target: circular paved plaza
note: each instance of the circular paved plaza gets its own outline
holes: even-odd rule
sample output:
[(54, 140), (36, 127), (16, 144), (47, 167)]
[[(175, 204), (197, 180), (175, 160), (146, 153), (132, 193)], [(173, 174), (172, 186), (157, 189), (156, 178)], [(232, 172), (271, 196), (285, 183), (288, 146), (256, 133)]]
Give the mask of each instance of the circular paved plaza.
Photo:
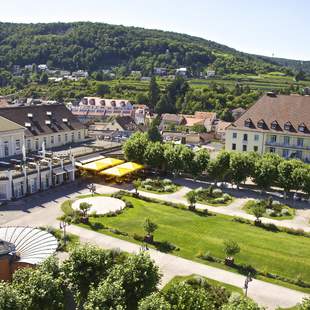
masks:
[(89, 212), (90, 213), (95, 211), (97, 215), (103, 215), (107, 213), (112, 212), (123, 209), (125, 206), (125, 202), (119, 199), (114, 198), (110, 197), (100, 196), (94, 196), (96, 197), (91, 197), (75, 200), (72, 205), (73, 209), (78, 210), (81, 203), (86, 202), (92, 205), (90, 209)]

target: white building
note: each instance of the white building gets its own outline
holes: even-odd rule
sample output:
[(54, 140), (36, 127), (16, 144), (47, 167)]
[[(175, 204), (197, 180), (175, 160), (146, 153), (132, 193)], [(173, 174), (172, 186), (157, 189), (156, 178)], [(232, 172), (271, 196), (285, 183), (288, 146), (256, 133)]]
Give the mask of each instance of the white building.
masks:
[(185, 68), (180, 68), (176, 70), (176, 75), (179, 76), (187, 77), (187, 68), (183, 67)]
[(25, 129), (24, 127), (5, 118), (0, 116), (0, 158), (3, 158), (21, 154), (22, 152), (22, 145), (24, 142), (24, 135)]
[(82, 121), (87, 121), (91, 119), (99, 119), (106, 116), (132, 116), (133, 110), (133, 106), (130, 101), (123, 99), (108, 99), (97, 97), (84, 97), (81, 101), (78, 106), (72, 105), (68, 107), (74, 115), (78, 117)]
[[(56, 105), (37, 105), (2, 108), (0, 110), (0, 125), (1, 123), (1, 119), (6, 119), (7, 126), (11, 125), (12, 129), (8, 137), (6, 132), (3, 133), (4, 138), (0, 140), (3, 144), (0, 148), (0, 156), (5, 155), (5, 157), (12, 155), (21, 154), (21, 147), (24, 140), (27, 152), (38, 151), (44, 141), (46, 149), (50, 149), (68, 144), (85, 141), (85, 137), (87, 136), (87, 129), (64, 105), (58, 104)], [(8, 152), (7, 149), (7, 140), (8, 142)], [(22, 130), (24, 130), (24, 135), (22, 134)]]

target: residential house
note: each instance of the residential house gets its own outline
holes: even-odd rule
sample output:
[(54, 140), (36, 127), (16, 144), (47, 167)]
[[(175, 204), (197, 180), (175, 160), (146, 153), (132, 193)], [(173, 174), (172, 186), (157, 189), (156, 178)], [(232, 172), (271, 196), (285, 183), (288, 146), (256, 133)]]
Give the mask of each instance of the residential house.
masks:
[(183, 116), (182, 115), (165, 113), (166, 114), (162, 114), (161, 119), (160, 129), (162, 130), (171, 128), (172, 126), (176, 126), (185, 125), (186, 122)]
[(188, 73), (188, 72), (187, 68), (183, 67), (184, 68), (180, 68), (176, 70), (176, 75), (178, 76), (187, 77)]
[[(68, 144), (85, 141), (85, 137), (87, 136), (87, 129), (64, 105), (60, 104), (56, 105), (35, 105), (14, 107), (2, 108), (0, 110), (0, 116), (16, 124), (15, 126), (25, 128), (24, 135), (26, 151), (38, 151), (42, 146), (43, 141), (47, 150), (48, 149), (58, 147)], [(16, 141), (14, 145), (18, 145)]]
[(155, 67), (154, 70), (154, 74), (160, 76), (166, 76), (168, 72), (167, 68), (163, 68)]
[(201, 112), (197, 111), (194, 115), (181, 115), (184, 117), (185, 121), (185, 126), (189, 127), (193, 127), (195, 125), (203, 125), (206, 129), (207, 132), (210, 132), (214, 130), (214, 123), (216, 119), (216, 113), (212, 112)]
[(222, 140), (220, 141), (225, 142), (226, 129), (233, 123), (229, 122), (228, 122), (220, 120), (215, 124), (215, 139)]
[(272, 93), (268, 93), (262, 97), (233, 123), (233, 124), (226, 129), (226, 141), (225, 146), (227, 150), (244, 151), (254, 151), (261, 154), (268, 152), (276, 153), (285, 158), (298, 158), (306, 161), (310, 161), (310, 97), (306, 96), (292, 95), (277, 95)]
[(108, 136), (115, 137), (119, 136), (128, 137), (136, 132), (140, 132), (144, 130), (143, 126), (137, 124), (134, 119), (130, 116), (118, 116), (107, 122), (96, 122), (89, 126), (89, 135), (93, 137), (101, 137)]
[(206, 78), (208, 78), (215, 77), (216, 73), (214, 70), (207, 70)]
[(77, 106), (75, 105), (69, 105), (68, 107), (74, 115), (78, 117), (82, 122), (87, 122), (90, 120), (100, 120), (107, 116), (132, 116), (133, 112), (133, 106), (130, 101), (123, 99), (108, 99), (97, 97), (84, 97)]
[(81, 70), (76, 71), (72, 72), (72, 77), (75, 78), (88, 78), (89, 75), (87, 71)]

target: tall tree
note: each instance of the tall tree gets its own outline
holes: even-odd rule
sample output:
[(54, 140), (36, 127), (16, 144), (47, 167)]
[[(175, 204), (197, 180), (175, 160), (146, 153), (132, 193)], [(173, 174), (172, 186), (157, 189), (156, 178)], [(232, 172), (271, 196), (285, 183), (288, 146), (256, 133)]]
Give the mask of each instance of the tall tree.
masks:
[(148, 105), (151, 110), (154, 110), (160, 98), (160, 89), (157, 83), (156, 78), (155, 76), (152, 76), (149, 86), (148, 95)]
[(134, 161), (139, 163), (143, 163), (144, 161), (144, 156), (145, 150), (149, 142), (146, 134), (138, 132), (134, 134), (124, 143), (123, 148), (124, 154), (126, 159), (130, 161)]

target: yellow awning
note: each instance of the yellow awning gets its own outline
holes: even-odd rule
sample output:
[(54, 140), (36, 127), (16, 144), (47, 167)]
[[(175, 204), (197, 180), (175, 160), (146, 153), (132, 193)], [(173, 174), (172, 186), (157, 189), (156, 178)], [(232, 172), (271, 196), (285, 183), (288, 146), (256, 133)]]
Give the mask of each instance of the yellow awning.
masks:
[(131, 173), (135, 172), (144, 168), (142, 165), (136, 163), (130, 162), (128, 162), (111, 168), (107, 169), (100, 172), (100, 175), (106, 175), (110, 176), (121, 177)]
[(124, 161), (119, 159), (111, 158), (105, 158), (92, 162), (88, 163), (79, 167), (80, 168), (84, 170), (92, 171), (95, 172), (99, 172), (105, 169), (119, 165), (123, 163), (124, 163)]

